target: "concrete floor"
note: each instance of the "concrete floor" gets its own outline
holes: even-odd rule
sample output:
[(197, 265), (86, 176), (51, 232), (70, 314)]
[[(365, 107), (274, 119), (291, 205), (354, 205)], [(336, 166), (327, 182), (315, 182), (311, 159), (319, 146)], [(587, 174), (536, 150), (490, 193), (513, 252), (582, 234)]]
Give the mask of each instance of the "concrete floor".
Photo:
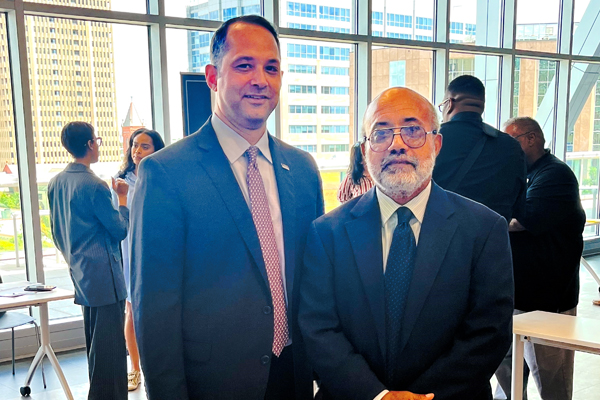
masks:
[[(19, 396), (19, 389), (22, 385), (31, 360), (18, 361), (16, 375), (12, 375), (10, 363), (0, 364), (0, 400), (23, 400), (27, 399), (44, 400), (51, 400), (66, 399), (59, 382), (47, 360), (45, 363), (47, 389), (43, 388), (41, 374), (39, 367), (30, 386), (32, 391), (31, 397), (27, 398)], [(574, 400), (600, 400), (600, 356), (577, 352), (575, 359)], [(88, 388), (87, 365), (85, 350), (78, 350), (60, 354), (58, 358), (76, 400), (86, 400)], [(600, 298), (597, 285), (587, 271), (582, 268), (581, 273), (581, 289), (578, 316), (600, 320), (600, 307), (592, 305), (592, 300)], [(143, 383), (138, 390), (129, 393), (129, 400), (141, 400), (146, 398)], [(528, 391), (529, 400), (541, 400), (534, 383), (530, 380)], [(588, 258), (589, 263), (593, 266), (596, 272), (600, 275), (600, 256)], [(496, 382), (492, 378), (492, 385), (495, 389)], [(58, 278), (63, 280), (64, 276)]]

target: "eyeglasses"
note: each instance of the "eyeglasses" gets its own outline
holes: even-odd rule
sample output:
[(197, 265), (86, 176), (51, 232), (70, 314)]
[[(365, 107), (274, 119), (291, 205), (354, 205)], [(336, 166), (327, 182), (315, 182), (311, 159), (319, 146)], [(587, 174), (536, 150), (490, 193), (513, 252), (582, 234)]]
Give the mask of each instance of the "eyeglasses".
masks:
[(512, 137), (516, 139), (518, 138), (526, 135), (527, 135), (531, 133), (535, 133), (535, 131), (528, 131), (528, 132), (515, 136)]
[(446, 103), (448, 103), (450, 101), (456, 100), (452, 98), (447, 98), (437, 106), (439, 111), (443, 113), (443, 109)]
[[(420, 126), (416, 125), (410, 126), (397, 127), (375, 130), (371, 133), (370, 137), (365, 139), (369, 141), (371, 150), (375, 152), (382, 152), (387, 150), (392, 144), (396, 135), (400, 135), (404, 143), (411, 148), (421, 148), (426, 142), (426, 136), (428, 133), (433, 135), (438, 134), (436, 130), (428, 132)], [(399, 133), (395, 133), (396, 129), (400, 131)]]
[(102, 144), (102, 138), (100, 137), (98, 137), (89, 141), (95, 141), (98, 147), (100, 147)]

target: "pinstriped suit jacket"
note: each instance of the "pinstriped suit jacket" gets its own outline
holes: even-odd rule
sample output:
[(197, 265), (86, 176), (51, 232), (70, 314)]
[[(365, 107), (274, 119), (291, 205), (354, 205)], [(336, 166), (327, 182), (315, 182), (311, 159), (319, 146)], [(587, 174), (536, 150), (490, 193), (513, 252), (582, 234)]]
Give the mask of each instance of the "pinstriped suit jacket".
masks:
[(48, 193), (53, 239), (68, 264), (75, 291), (75, 304), (91, 307), (97, 307), (115, 303), (126, 298), (127, 294), (124, 280), (119, 243), (126, 237), (129, 220), (129, 210), (122, 206), (116, 211), (111, 202), (111, 194), (108, 185), (83, 164), (71, 163), (49, 182)]

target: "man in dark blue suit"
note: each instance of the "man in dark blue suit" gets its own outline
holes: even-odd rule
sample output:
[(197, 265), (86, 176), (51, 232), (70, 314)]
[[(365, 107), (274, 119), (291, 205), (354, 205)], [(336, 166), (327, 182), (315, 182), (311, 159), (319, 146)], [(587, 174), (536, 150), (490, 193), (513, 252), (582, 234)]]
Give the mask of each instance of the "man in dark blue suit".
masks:
[(364, 120), (364, 151), (367, 168), (377, 187), (315, 221), (309, 233), (302, 276), (299, 324), (305, 340), (309, 360), (321, 380), (320, 392), (323, 399), (386, 399), (491, 400), (489, 380), (510, 345), (513, 298), (512, 267), (506, 220), (482, 205), (442, 189), (431, 181), (431, 173), (442, 144), (435, 109), (426, 99), (407, 88), (391, 88), (379, 95), (368, 107)]
[(287, 145), (267, 133), (266, 120), (278, 103), (282, 77), (278, 37), (272, 26), (260, 16), (246, 16), (227, 21), (216, 31), (211, 43), (211, 65), (206, 67), (207, 83), (215, 93), (214, 114), (198, 132), (147, 158), (141, 163), (132, 210), (132, 306), (147, 392), (150, 399), (312, 399), (312, 376), (297, 323), (298, 276), (310, 223), (324, 212), (321, 184), (316, 164), (309, 154)]

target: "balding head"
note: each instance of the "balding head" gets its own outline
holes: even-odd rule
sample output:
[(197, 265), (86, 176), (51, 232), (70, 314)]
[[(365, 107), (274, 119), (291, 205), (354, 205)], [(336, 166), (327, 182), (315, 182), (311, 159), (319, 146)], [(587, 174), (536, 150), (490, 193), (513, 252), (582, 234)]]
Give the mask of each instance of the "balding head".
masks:
[(385, 90), (373, 99), (368, 106), (363, 119), (362, 133), (363, 137), (369, 136), (372, 128), (368, 126), (373, 117), (374, 113), (391, 105), (397, 108), (402, 108), (409, 103), (412, 107), (419, 108), (422, 115), (426, 118), (424, 122), (429, 123), (425, 128), (429, 131), (434, 130), (438, 131), (440, 126), (439, 120), (434, 106), (424, 97), (418, 93), (410, 89), (403, 87), (392, 87)]
[(439, 125), (437, 115), (433, 106), (426, 98), (407, 88), (395, 87), (386, 90), (374, 99), (367, 108), (364, 119), (363, 132), (366, 139), (363, 144), (366, 166), (377, 188), (399, 204), (405, 204), (424, 190), (430, 182), (435, 159), (442, 146), (442, 137), (437, 132)]
[(528, 165), (532, 164), (544, 154), (545, 139), (542, 129), (535, 119), (528, 117), (516, 117), (505, 122), (503, 130), (516, 139), (519, 143), (526, 156)]

